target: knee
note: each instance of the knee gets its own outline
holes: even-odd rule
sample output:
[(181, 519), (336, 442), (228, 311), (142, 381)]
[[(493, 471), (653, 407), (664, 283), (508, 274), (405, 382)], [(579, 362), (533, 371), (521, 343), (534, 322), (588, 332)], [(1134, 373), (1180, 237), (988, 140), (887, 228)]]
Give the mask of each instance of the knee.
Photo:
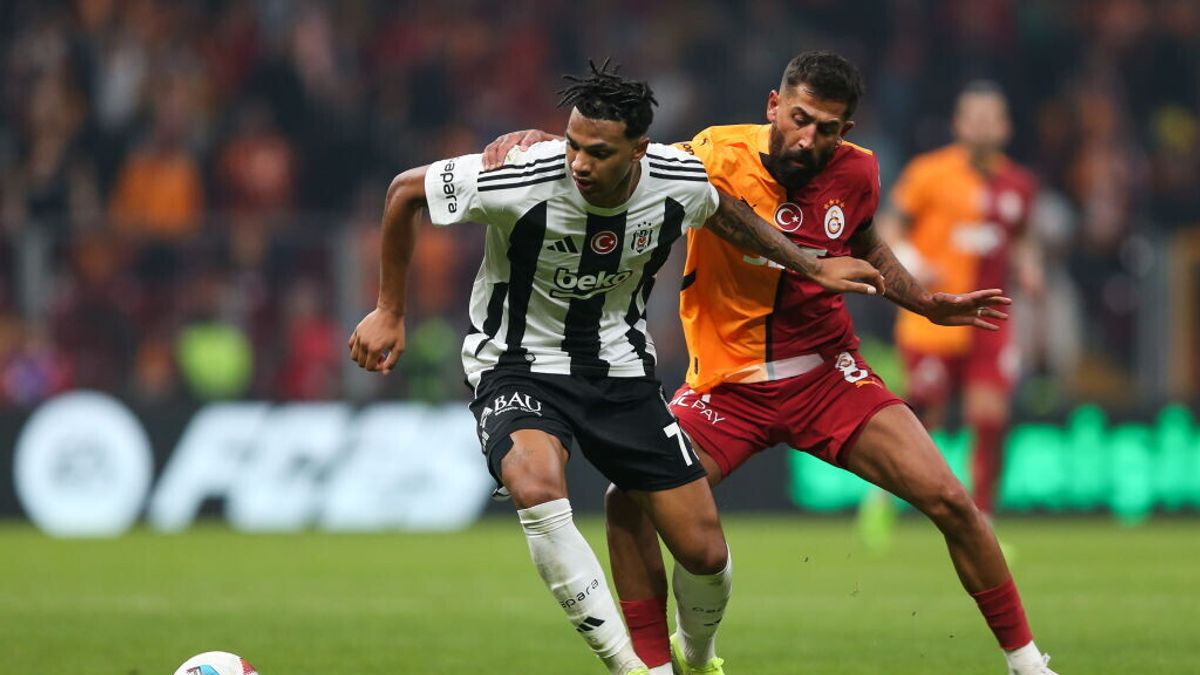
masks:
[(560, 468), (556, 469), (553, 463), (544, 460), (545, 453), (532, 452), (516, 443), (501, 463), (501, 479), (511, 495), (516, 508), (527, 508), (566, 497), (565, 479)]
[(917, 505), (943, 532), (958, 531), (970, 528), (980, 516), (977, 507), (964, 487), (958, 480), (952, 480), (939, 485), (920, 500)]
[(555, 482), (535, 476), (522, 476), (510, 479), (506, 473), (505, 485), (508, 489), (515, 505), (519, 508), (527, 508), (566, 497), (566, 493)]
[(724, 538), (718, 530), (716, 536), (710, 536), (698, 541), (685, 552), (677, 561), (685, 569), (693, 575), (714, 575), (724, 570), (729, 563), (729, 550)]

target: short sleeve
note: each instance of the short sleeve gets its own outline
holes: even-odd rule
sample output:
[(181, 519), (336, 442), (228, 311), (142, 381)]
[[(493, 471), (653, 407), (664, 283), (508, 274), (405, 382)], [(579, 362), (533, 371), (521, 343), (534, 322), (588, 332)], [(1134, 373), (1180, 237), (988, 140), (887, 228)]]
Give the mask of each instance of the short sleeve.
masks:
[(862, 212), (860, 218), (860, 229), (869, 228), (873, 223), (874, 217), (879, 205), (881, 186), (881, 180), (879, 166), (876, 156), (871, 156), (870, 161), (870, 169), (863, 189), (862, 202)]
[(719, 195), (717, 190), (711, 183), (707, 182), (702, 185), (702, 194), (698, 200), (698, 204), (694, 210), (694, 217), (689, 225), (690, 227), (699, 229), (703, 227), (704, 223), (717, 211), (720, 201)]
[(674, 143), (673, 147), (694, 156), (699, 159), (707, 165), (714, 146), (712, 142), (710, 129), (705, 129), (698, 133), (691, 141)]
[[(718, 192), (711, 182), (708, 168), (703, 161), (712, 144), (705, 140), (703, 155), (697, 153), (696, 148), (704, 131), (691, 143), (678, 143), (668, 146), (654, 144), (651, 148), (651, 176), (659, 175), (654, 173), (656, 169), (661, 173), (660, 178), (677, 179), (671, 182), (676, 185), (686, 185), (686, 193), (681, 195), (687, 214), (684, 228), (700, 228), (717, 211), (720, 201)], [(659, 164), (652, 163), (659, 159)]]
[(485, 217), (485, 211), (478, 189), (478, 177), (482, 167), (482, 155), (474, 154), (436, 161), (428, 166), (425, 178), (425, 193), (431, 220), (435, 226), (445, 226), (466, 222), (477, 222)]
[[(698, 132), (691, 141), (675, 144), (674, 147), (687, 153), (702, 163), (706, 170), (710, 180), (718, 189), (732, 195), (742, 198), (742, 192), (738, 184), (747, 174), (746, 167), (740, 166), (738, 150), (745, 138), (739, 138), (736, 133), (731, 140), (728, 128), (709, 127)], [(741, 125), (735, 130), (745, 136), (747, 126), (757, 129), (756, 125)]]

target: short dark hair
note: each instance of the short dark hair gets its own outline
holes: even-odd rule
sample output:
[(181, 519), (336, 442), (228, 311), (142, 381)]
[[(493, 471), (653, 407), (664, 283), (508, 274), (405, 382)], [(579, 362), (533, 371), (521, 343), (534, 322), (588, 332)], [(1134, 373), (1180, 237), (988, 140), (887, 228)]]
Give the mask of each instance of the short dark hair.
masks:
[(975, 79), (966, 83), (961, 90), (958, 97), (960, 99), (968, 95), (984, 95), (995, 96), (1006, 101), (1007, 98), (1003, 88), (997, 81), (989, 79)]
[(808, 51), (798, 55), (789, 62), (784, 72), (781, 87), (792, 87), (802, 84), (807, 85), (818, 98), (846, 103), (845, 118), (849, 119), (855, 111), (859, 100), (864, 93), (864, 86), (861, 74), (856, 66), (838, 54), (826, 51)]
[(609, 58), (599, 67), (589, 58), (590, 75), (581, 76), (571, 75), (563, 76), (570, 84), (557, 92), (561, 97), (558, 107), (575, 106), (584, 117), (624, 122), (626, 126), (625, 134), (627, 138), (638, 138), (645, 135), (653, 119), (653, 106), (658, 104), (647, 82), (627, 79), (617, 75), (618, 65), (610, 66)]

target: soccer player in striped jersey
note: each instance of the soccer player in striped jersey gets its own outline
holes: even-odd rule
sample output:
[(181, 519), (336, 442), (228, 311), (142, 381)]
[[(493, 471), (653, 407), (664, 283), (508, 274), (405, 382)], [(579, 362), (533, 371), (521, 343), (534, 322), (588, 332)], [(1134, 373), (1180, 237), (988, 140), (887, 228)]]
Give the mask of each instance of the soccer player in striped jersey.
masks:
[[(686, 383), (672, 398), (671, 408), (690, 437), (714, 486), (758, 452), (784, 443), (847, 470), (905, 499), (930, 518), (943, 534), (961, 584), (974, 599), (1004, 653), (1010, 675), (1053, 675), (1033, 639), (1018, 592), (990, 525), (950, 469), (916, 415), (888, 389), (857, 351), (859, 342), (842, 298), (784, 270), (771, 256), (757, 256), (703, 230), (689, 231), (680, 312), (691, 358)], [(998, 307), (1011, 302), (997, 289), (960, 293), (931, 293), (913, 279), (872, 226), (880, 189), (878, 164), (871, 152), (844, 140), (863, 87), (858, 70), (844, 58), (827, 52), (806, 52), (787, 65), (779, 90), (769, 92), (766, 125), (711, 126), (680, 147), (701, 159), (714, 186), (748, 204), (795, 243), (825, 256), (857, 256), (874, 264), (887, 280), (886, 298), (933, 323), (996, 331), (995, 321), (1008, 318)], [(682, 621), (668, 643), (665, 572), (654, 533), (635, 501), (617, 485), (607, 501), (609, 545), (615, 582), (638, 654), (651, 666), (670, 660), (684, 675), (721, 672), (709, 641), (696, 641)], [(528, 131), (505, 135), (485, 151), (490, 165), (511, 147), (545, 138), (544, 132)]]
[(860, 260), (821, 261), (802, 251), (742, 203), (717, 194), (699, 160), (676, 148), (650, 143), (646, 135), (655, 101), (647, 84), (619, 77), (606, 64), (584, 77), (571, 77), (560, 104), (573, 106), (563, 139), (542, 143), (516, 154), (509, 166), (484, 172), (480, 154), (447, 159), (400, 173), (389, 188), (382, 225), (381, 283), (377, 307), (358, 324), (348, 343), (352, 359), (367, 370), (389, 372), (404, 349), (406, 277), (419, 211), (426, 208), (435, 227), (474, 221), (487, 224), (484, 258), (470, 297), (471, 329), (463, 344), (462, 361), (476, 397), (471, 405), (490, 472), (512, 497), (536, 568), (574, 627), (612, 674), (649, 673), (634, 651), (596, 556), (573, 524), (564, 468), (574, 440), (588, 459), (646, 513), (677, 561), (674, 592), (682, 608), (681, 623), (698, 642), (711, 644), (730, 593), (732, 565), (702, 464), (671, 413), (654, 372), (655, 351), (646, 329), (645, 304), (670, 247), (686, 230), (703, 227), (777, 260), (835, 290), (873, 291), (881, 282), (877, 270)]

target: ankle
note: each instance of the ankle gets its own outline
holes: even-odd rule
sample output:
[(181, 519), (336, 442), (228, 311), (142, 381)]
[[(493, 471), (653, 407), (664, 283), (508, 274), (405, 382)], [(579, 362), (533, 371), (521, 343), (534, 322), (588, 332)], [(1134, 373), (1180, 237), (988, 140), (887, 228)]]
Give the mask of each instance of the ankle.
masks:
[(625, 649), (618, 653), (608, 657), (600, 657), (602, 661), (608, 669), (611, 675), (626, 675), (631, 672), (640, 668), (645, 668), (645, 665), (633, 653), (631, 649)]
[(1042, 655), (1035, 642), (1031, 641), (1026, 644), (1016, 649), (1010, 650), (1004, 650), (1005, 657), (1009, 664), (1013, 666), (1028, 665), (1037, 665), (1041, 663)]

